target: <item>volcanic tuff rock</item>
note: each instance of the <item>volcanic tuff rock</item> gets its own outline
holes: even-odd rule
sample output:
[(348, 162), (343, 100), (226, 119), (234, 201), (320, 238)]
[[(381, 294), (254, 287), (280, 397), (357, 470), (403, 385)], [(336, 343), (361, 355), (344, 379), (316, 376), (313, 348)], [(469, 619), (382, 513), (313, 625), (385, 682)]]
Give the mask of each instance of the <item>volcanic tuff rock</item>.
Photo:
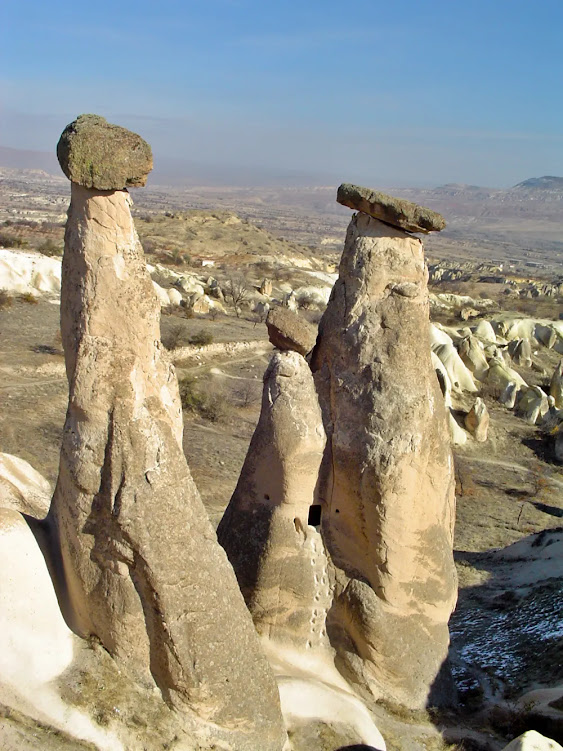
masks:
[(193, 723), (193, 730), (205, 748), (218, 738), (234, 749), (280, 749), (284, 735), (277, 689), (272, 672), (260, 650), (257, 637), (232, 570), (214, 534), (182, 451), (182, 417), (176, 375), (160, 342), (158, 304), (130, 213), (130, 199), (126, 191), (103, 192), (72, 184), (63, 260), (61, 326), (70, 396), (62, 443), (59, 476), (46, 526), (54, 541), (55, 556), (62, 556), (62, 582), (58, 583), (67, 621), (81, 637), (95, 636), (127, 675), (150, 690), (158, 686), (165, 702)]
[(478, 397), (469, 413), (465, 417), (465, 427), (474, 437), (477, 442), (485, 442), (487, 438), (490, 419), (488, 410), (482, 398)]
[(550, 381), (549, 394), (553, 397), (555, 406), (559, 409), (563, 409), (563, 360), (561, 360), (555, 369)]
[(315, 327), (296, 313), (288, 308), (279, 306), (270, 309), (266, 321), (270, 341), (273, 346), (283, 351), (292, 349), (305, 357), (313, 348), (316, 342), (317, 332)]
[(338, 188), (337, 197), (338, 202), (356, 211), (362, 212), (391, 225), (410, 232), (423, 233), (442, 230), (446, 225), (444, 218), (438, 213), (403, 199), (390, 196), (384, 193), (360, 186), (344, 183)]
[(331, 599), (324, 545), (314, 515), (321, 510), (315, 502), (315, 488), (326, 439), (312, 374), (304, 358), (296, 352), (274, 353), (265, 375), (261, 414), (235, 491), (218, 529), (218, 538), (232, 563), (258, 632), (267, 640), (299, 650), (318, 651), (329, 647), (324, 619)]
[(349, 673), (375, 697), (384, 696), (412, 707), (424, 707), (432, 690), (432, 702), (439, 702), (447, 692), (447, 671), (437, 680), (447, 656), (449, 639), (447, 623), (455, 603), (457, 584), (453, 560), (454, 476), (444, 404), (430, 358), (427, 274), (421, 241), (360, 212), (349, 224), (339, 275), (321, 323), (312, 361), (328, 441), (318, 490), (322, 505), (321, 532), (331, 558), (338, 569), (335, 601), (326, 621), (332, 645), (337, 649), (340, 670)]
[(57, 146), (57, 156), (64, 174), (73, 182), (88, 188), (94, 188), (100, 190), (118, 190), (123, 188), (144, 186), (153, 165), (152, 152), (149, 144), (138, 135), (122, 127), (108, 123), (103, 117), (85, 113), (68, 125), (63, 132)]

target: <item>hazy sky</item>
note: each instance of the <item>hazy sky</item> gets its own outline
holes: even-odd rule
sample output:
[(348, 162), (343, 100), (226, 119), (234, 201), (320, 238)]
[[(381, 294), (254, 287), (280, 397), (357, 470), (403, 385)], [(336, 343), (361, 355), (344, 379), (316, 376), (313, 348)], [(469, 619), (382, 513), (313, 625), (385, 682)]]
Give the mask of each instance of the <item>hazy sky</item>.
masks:
[(375, 186), (464, 182), (501, 187), (542, 174), (563, 175), (563, 0), (313, 0), (151, 0), (82, 2), (75, 0), (1, 0), (0, 11), (0, 146), (52, 151), (64, 126), (81, 112), (95, 112), (139, 132), (151, 143), (156, 160), (174, 157), (212, 165), (246, 166), (276, 173), (304, 173), (325, 182), (356, 181)]

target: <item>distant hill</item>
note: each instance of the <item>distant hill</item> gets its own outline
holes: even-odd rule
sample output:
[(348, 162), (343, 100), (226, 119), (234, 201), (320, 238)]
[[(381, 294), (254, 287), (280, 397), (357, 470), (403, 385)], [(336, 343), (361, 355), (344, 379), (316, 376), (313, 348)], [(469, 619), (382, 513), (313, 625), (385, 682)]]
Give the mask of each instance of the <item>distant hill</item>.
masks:
[(563, 192), (563, 177), (551, 176), (541, 176), (543, 177), (530, 178), (514, 186), (513, 190), (523, 189), (525, 190), (536, 189), (540, 190), (559, 191)]
[(57, 159), (54, 153), (38, 151), (17, 149), (0, 146), (0, 167), (25, 170), (42, 170), (50, 174), (59, 175), (61, 172)]
[[(265, 186), (298, 187), (329, 183), (326, 176), (308, 174), (295, 171), (286, 171), (240, 165), (220, 165), (206, 164), (154, 154), (155, 166), (149, 177), (148, 185), (187, 186)], [(0, 167), (23, 170), (42, 170), (57, 177), (62, 174), (55, 153), (18, 149), (0, 146)]]

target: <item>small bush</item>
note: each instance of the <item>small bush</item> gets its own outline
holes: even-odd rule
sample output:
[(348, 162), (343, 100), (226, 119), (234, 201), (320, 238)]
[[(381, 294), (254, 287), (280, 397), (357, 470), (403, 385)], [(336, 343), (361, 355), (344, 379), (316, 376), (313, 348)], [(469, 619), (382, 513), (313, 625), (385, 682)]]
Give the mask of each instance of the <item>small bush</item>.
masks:
[(170, 327), (167, 332), (161, 335), (162, 343), (167, 350), (173, 350), (180, 346), (185, 342), (186, 334), (183, 324), (179, 323)]
[(52, 257), (63, 256), (63, 247), (55, 242), (51, 239), (47, 239), (38, 246), (37, 250), (41, 253), (47, 256)]
[(203, 330), (201, 330), (190, 337), (189, 342), (190, 344), (198, 346), (203, 346), (208, 345), (212, 343), (214, 338), (212, 334)]
[(225, 400), (216, 394), (208, 393), (203, 393), (197, 389), (196, 380), (190, 376), (186, 376), (179, 381), (179, 385), (180, 397), (183, 410), (200, 416), (213, 422), (217, 422), (226, 416), (226, 409)]
[(0, 289), (0, 310), (8, 309), (8, 308), (12, 307), (13, 303), (13, 298), (5, 289)]
[(28, 293), (24, 293), (19, 296), (20, 301), (30, 304), (38, 304), (39, 300), (38, 296), (35, 296), (33, 293), (29, 292)]
[(0, 247), (9, 248), (19, 249), (23, 249), (28, 247), (28, 241), (17, 236), (13, 235), (9, 233), (0, 233)]

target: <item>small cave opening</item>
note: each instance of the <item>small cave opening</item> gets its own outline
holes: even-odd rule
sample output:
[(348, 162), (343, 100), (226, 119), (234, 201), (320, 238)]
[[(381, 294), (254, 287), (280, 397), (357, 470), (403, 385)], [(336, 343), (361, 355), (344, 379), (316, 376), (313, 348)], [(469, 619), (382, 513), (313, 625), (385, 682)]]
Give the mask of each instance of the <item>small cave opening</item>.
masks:
[(308, 524), (315, 527), (319, 526), (321, 522), (321, 504), (312, 504), (309, 509), (308, 520)]

